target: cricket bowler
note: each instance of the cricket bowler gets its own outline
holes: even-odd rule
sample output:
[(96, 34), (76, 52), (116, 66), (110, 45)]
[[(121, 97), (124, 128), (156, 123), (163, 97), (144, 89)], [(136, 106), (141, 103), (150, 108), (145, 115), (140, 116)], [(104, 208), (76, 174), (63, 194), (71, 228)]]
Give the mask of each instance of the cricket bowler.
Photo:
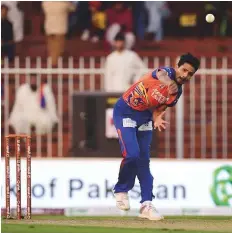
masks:
[(182, 93), (182, 85), (189, 82), (198, 69), (200, 64), (199, 60), (191, 54), (188, 53), (181, 56), (175, 68), (169, 67), (161, 67), (147, 74), (134, 84), (122, 95), (114, 106), (113, 119), (118, 135), (123, 159), (121, 163), (118, 180), (114, 188), (114, 192), (117, 207), (122, 210), (129, 210), (130, 208), (128, 193), (133, 187), (137, 175), (141, 189), (141, 205), (139, 217), (151, 220), (159, 220), (163, 219), (152, 203), (153, 193), (153, 177), (150, 171), (149, 162), (150, 164), (150, 146), (152, 139), (152, 133), (153, 127), (161, 131), (166, 128), (169, 123), (163, 119), (166, 108), (175, 106)]

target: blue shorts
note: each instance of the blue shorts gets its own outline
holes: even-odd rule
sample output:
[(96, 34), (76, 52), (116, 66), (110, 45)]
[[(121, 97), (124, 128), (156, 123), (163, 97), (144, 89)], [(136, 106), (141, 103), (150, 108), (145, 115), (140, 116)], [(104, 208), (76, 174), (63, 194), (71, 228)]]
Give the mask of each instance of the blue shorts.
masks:
[(120, 125), (120, 123), (121, 119), (125, 119), (129, 118), (136, 123), (136, 127), (138, 127), (151, 121), (152, 121), (152, 112), (148, 110), (142, 111), (138, 111), (133, 109), (129, 106), (127, 104), (123, 99), (122, 96), (116, 103), (114, 107), (114, 111), (113, 116), (116, 129), (118, 124)]

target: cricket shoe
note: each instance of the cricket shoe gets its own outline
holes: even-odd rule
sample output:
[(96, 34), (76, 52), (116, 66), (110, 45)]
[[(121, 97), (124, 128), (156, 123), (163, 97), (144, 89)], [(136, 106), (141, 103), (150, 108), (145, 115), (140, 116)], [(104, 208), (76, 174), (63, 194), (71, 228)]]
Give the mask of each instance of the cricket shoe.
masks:
[(128, 194), (127, 192), (121, 192), (117, 193), (114, 193), (114, 195), (116, 199), (116, 206), (120, 209), (126, 211), (128, 211), (130, 208), (130, 206)]
[(151, 201), (146, 201), (144, 202), (143, 202), (140, 209), (140, 213), (138, 217), (142, 218), (146, 218), (150, 220), (158, 221), (164, 219), (164, 217), (158, 213), (158, 212), (154, 206)]

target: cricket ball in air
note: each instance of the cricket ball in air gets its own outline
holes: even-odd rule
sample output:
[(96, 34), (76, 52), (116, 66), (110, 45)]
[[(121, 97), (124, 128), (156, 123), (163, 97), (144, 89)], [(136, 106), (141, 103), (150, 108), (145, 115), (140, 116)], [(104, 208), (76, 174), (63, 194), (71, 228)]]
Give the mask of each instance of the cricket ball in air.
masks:
[(205, 18), (208, 23), (213, 23), (215, 19), (215, 16), (212, 14), (207, 14)]

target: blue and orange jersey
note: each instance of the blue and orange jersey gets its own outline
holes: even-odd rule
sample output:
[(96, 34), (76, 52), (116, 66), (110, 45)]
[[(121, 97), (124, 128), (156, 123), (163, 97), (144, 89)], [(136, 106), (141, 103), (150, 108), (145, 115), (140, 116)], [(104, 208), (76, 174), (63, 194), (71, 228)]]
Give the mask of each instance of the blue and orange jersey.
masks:
[(170, 79), (175, 80), (175, 71), (173, 68), (169, 67), (162, 67), (152, 72), (145, 75), (137, 82), (130, 87), (123, 95), (124, 100), (129, 106), (135, 110), (140, 111), (144, 111), (154, 107), (157, 107), (164, 104), (170, 107), (174, 106), (177, 102), (182, 93), (182, 86), (178, 84), (178, 92), (174, 95), (169, 95), (168, 86), (159, 81), (156, 75), (156, 72), (160, 70), (160, 69), (165, 70), (170, 78)]

